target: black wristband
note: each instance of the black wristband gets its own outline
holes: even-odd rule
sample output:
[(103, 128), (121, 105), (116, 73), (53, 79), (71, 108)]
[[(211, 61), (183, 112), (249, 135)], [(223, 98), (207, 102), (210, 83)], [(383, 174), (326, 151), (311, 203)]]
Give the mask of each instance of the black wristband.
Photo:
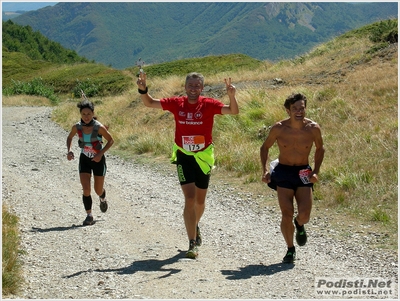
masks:
[(142, 91), (144, 90), (138, 89), (138, 91), (141, 95), (142, 94), (147, 94), (148, 92), (148, 88), (146, 85), (146, 90)]

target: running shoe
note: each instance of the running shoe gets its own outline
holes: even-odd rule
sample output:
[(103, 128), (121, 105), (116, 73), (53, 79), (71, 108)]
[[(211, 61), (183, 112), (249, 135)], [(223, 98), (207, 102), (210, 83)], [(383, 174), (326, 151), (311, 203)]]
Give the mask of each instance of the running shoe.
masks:
[(104, 199), (100, 198), (99, 198), (100, 202), (100, 210), (104, 213), (106, 212), (108, 208), (108, 205), (105, 197)]
[(298, 224), (295, 218), (296, 234), (296, 236), (295, 236), (297, 244), (300, 246), (304, 246), (306, 244), (307, 240), (307, 235), (305, 230), (304, 225), (300, 226)]
[(283, 263), (293, 263), (295, 260), (296, 254), (295, 252), (287, 251), (287, 252), (284, 258), (283, 259)]
[(201, 246), (202, 244), (202, 238), (199, 227), (197, 225), (197, 229), (196, 232), (197, 230), (196, 239), (196, 244), (197, 246)]
[(196, 243), (196, 240), (191, 240), (189, 244), (189, 249), (186, 253), (186, 258), (188, 258), (195, 259), (198, 255), (198, 251)]
[(87, 215), (86, 219), (84, 220), (83, 225), (92, 225), (94, 223), (93, 218), (93, 216), (91, 216)]

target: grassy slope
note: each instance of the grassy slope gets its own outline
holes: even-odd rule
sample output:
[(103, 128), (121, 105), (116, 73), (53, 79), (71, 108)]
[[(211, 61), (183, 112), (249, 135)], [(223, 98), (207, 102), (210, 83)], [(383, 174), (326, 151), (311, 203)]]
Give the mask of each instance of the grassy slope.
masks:
[[(368, 38), (368, 33), (365, 29), (344, 35), (320, 46), (308, 54), (293, 60), (276, 63), (258, 62), (250, 68), (230, 69), (216, 73), (193, 60), (193, 70), (200, 70), (206, 75), (206, 85), (222, 85), (224, 77), (231, 76), (238, 89), (237, 94), (241, 110), (238, 116), (217, 116), (214, 133), (218, 169), (213, 174), (214, 183), (228, 183), (236, 187), (238, 191), (251, 193), (255, 199), (265, 205), (276, 204), (276, 195), (261, 183), (259, 149), (263, 140), (257, 136), (260, 129), (286, 117), (283, 107), (283, 100), (294, 91), (305, 93), (309, 99), (307, 115), (321, 125), (326, 149), (325, 159), (321, 169), (320, 182), (315, 188), (315, 203), (313, 216), (329, 215), (333, 223), (343, 228), (341, 235), (346, 235), (347, 231), (377, 232), (382, 234), (376, 244), (380, 247), (397, 249), (397, 138), (398, 61), (397, 56), (397, 44), (378, 51), (374, 50), (375, 45)], [(132, 82), (127, 91), (111, 97), (93, 97), (100, 120), (108, 125), (117, 143), (112, 151), (127, 158), (160, 164), (167, 164), (173, 135), (173, 120), (169, 114), (160, 110), (150, 110), (142, 105), (135, 86)], [(149, 75), (148, 83), (151, 95), (159, 97), (183, 93), (184, 78), (181, 70), (175, 71), (171, 68), (157, 76), (161, 66), (149, 66), (146, 70)], [(75, 99), (65, 96), (63, 102), (55, 109), (54, 120), (67, 129), (79, 118)], [(255, 85), (275, 78), (283, 79), (284, 85)], [(125, 70), (124, 75), (134, 77), (137, 69)], [(5, 98), (3, 105), (16, 98)], [(227, 102), (227, 98), (224, 93), (220, 100)], [(272, 149), (272, 155), (277, 156), (277, 149)], [(182, 66), (192, 65), (188, 60)], [(91, 73), (92, 78), (97, 78), (96, 73)], [(218, 59), (212, 64), (218, 67)]]

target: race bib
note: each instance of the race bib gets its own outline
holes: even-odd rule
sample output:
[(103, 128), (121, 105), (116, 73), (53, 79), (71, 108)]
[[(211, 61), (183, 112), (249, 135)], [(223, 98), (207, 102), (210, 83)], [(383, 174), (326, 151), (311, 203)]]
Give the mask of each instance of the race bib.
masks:
[(188, 151), (198, 151), (202, 150), (205, 146), (205, 137), (200, 135), (195, 135), (197, 136), (182, 136), (182, 144), (184, 149)]
[(309, 183), (309, 178), (308, 178), (310, 174), (313, 171), (310, 169), (303, 169), (299, 171), (299, 176), (301, 180), (304, 184), (309, 184), (310, 182)]
[(97, 153), (97, 152), (93, 147), (89, 146), (84, 146), (83, 151), (82, 149), (83, 154), (84, 154), (89, 158), (93, 158)]

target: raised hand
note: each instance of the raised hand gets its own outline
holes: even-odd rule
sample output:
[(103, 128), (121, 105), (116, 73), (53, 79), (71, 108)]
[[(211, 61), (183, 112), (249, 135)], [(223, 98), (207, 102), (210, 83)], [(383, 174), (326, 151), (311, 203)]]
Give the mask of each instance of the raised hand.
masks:
[(146, 73), (141, 71), (139, 74), (138, 81), (137, 79), (137, 84), (139, 89), (145, 91), (146, 89), (146, 81), (147, 77)]
[(227, 78), (229, 79), (224, 79), (226, 86), (226, 88), (228, 96), (234, 96), (236, 91), (236, 89), (234, 85), (232, 85), (232, 81), (231, 78)]

